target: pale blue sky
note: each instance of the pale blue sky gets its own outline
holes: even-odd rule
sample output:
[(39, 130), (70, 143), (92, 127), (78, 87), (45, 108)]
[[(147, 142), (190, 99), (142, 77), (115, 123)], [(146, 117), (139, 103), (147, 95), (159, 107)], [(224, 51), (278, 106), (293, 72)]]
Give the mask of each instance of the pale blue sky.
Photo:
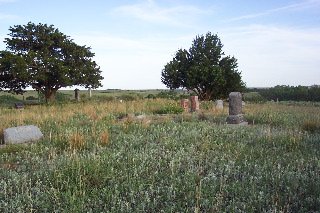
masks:
[[(234, 55), (238, 60), (239, 68), (242, 72), (243, 79), (249, 87), (260, 87), (280, 85), (307, 85), (320, 84), (320, 0), (266, 0), (262, 1), (252, 0), (227, 0), (221, 1), (199, 0), (195, 1), (187, 0), (89, 0), (0, 0), (0, 41), (7, 37), (9, 27), (15, 25), (23, 25), (29, 22), (52, 24), (62, 32), (72, 38), (77, 44), (90, 46), (96, 55), (95, 59), (103, 71), (103, 89), (111, 88), (128, 89), (145, 89), (166, 88), (161, 82), (161, 71), (166, 63), (170, 61), (179, 48), (188, 49), (196, 35), (208, 32), (217, 33), (222, 41), (226, 55)], [(5, 49), (5, 44), (1, 41), (0, 50)]]

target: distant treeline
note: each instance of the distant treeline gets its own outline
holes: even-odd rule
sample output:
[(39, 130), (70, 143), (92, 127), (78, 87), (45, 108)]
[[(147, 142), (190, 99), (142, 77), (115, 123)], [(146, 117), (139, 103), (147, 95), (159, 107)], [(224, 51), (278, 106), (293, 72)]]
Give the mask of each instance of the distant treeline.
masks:
[(262, 98), (266, 100), (283, 101), (320, 101), (320, 86), (316, 85), (308, 87), (306, 86), (291, 86), (280, 85), (270, 88), (258, 88), (248, 89), (248, 92), (256, 92), (260, 94)]

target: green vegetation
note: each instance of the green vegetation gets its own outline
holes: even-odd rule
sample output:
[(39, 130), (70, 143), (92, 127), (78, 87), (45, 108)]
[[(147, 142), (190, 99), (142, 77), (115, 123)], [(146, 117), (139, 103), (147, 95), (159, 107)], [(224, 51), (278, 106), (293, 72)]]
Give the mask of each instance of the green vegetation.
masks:
[(20, 102), (22, 101), (10, 95), (3, 95), (1, 96), (0, 97), (0, 102), (1, 106), (12, 107), (13, 107), (15, 103)]
[(165, 65), (161, 75), (162, 75), (161, 80), (168, 88), (173, 89), (184, 88), (197, 94), (200, 100), (213, 100), (219, 98), (226, 98), (230, 92), (237, 91), (241, 91), (245, 88), (245, 84), (241, 78), (241, 73), (238, 69), (237, 58), (229, 56), (224, 57), (224, 53), (222, 50), (223, 46), (219, 37), (215, 34), (209, 32), (205, 35), (197, 36), (193, 41), (189, 50), (183, 49), (179, 49), (172, 60)]
[(82, 86), (88, 88), (97, 88), (101, 86), (102, 77), (100, 68), (93, 59), (95, 54), (91, 52), (91, 48), (77, 45), (72, 39), (62, 33), (52, 25), (42, 24), (35, 24), (30, 22), (25, 25), (17, 25), (9, 28), (10, 33), (8, 34), (10, 37), (5, 39), (6, 51), (0, 51), (0, 91), (4, 90), (21, 95), (28, 86), (42, 93), (46, 101), (54, 101), (56, 93), (60, 88), (76, 85)]
[(272, 100), (277, 101), (275, 100), (284, 101), (306, 101), (319, 102), (320, 100), (320, 86), (314, 85), (309, 87), (305, 86), (291, 86), (279, 85), (271, 88), (257, 89), (249, 89), (249, 91), (251, 91), (258, 92), (264, 100)]
[[(228, 110), (216, 111), (210, 102), (201, 103), (202, 112), (190, 114), (171, 110), (165, 112), (174, 114), (156, 115), (155, 111), (168, 108), (178, 109), (178, 102), (174, 100), (158, 99), (143, 99), (121, 102), (117, 100), (103, 101), (94, 99), (89, 102), (30, 106), (22, 111), (0, 107), (1, 130), (16, 125), (34, 124), (40, 127), (45, 136), (39, 143), (0, 147), (0, 212), (320, 212), (320, 124), (319, 105), (254, 104), (247, 104), (244, 109), (246, 117), (252, 125), (241, 127), (224, 125)], [(139, 120), (136, 115), (145, 115)]]

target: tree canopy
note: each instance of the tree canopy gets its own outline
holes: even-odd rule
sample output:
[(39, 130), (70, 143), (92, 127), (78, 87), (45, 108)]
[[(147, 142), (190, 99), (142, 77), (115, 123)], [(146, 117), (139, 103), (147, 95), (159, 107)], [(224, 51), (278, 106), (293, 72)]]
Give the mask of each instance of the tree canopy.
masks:
[(42, 24), (35, 24), (30, 22), (26, 25), (18, 25), (9, 28), (9, 34), (10, 38), (5, 38), (6, 50), (0, 52), (0, 90), (6, 90), (10, 92), (19, 94), (23, 93), (24, 89), (30, 86), (44, 94), (46, 100), (54, 100), (56, 92), (59, 88), (77, 85), (86, 87), (96, 88), (101, 86), (102, 77), (100, 68), (93, 59), (94, 55), (91, 51), (91, 47), (77, 45), (70, 37), (63, 34), (52, 25)]
[(179, 49), (172, 60), (166, 64), (161, 74), (162, 75), (161, 80), (169, 89), (185, 88), (194, 92), (203, 100), (225, 97), (232, 91), (242, 91), (246, 85), (241, 79), (241, 73), (237, 69), (238, 66), (236, 58), (229, 56), (223, 57), (224, 53), (222, 50), (223, 46), (218, 36), (209, 32), (204, 36), (198, 36), (194, 39), (189, 51), (184, 49)]

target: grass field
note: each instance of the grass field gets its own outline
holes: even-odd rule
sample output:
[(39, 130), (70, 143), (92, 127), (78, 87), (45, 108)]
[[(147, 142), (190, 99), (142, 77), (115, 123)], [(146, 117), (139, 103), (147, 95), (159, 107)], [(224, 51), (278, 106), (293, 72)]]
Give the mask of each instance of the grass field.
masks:
[[(39, 143), (1, 146), (0, 151), (0, 212), (320, 212), (320, 105), (308, 103), (303, 104), (287, 103), (246, 104), (244, 111), (250, 126), (229, 126), (224, 123), (228, 113), (227, 105), (223, 111), (216, 110), (211, 102), (201, 102), (201, 112), (190, 114), (179, 111), (178, 101), (162, 99), (142, 99), (130, 101), (87, 101), (76, 103), (63, 103), (52, 105), (28, 105), (21, 111), (4, 107), (0, 108), (0, 129), (21, 125), (33, 124), (38, 126), (45, 136)], [(162, 115), (158, 112), (173, 113)]]
[[(134, 95), (142, 97), (144, 97), (150, 94), (156, 94), (162, 91), (168, 91), (166, 90), (157, 89), (149, 90), (128, 90), (112, 89), (108, 89), (106, 90), (92, 90), (92, 95), (95, 96), (105, 96), (120, 97), (124, 95)], [(10, 94), (10, 95), (18, 100), (23, 100), (31, 96), (38, 98), (38, 92), (34, 90), (27, 90), (23, 95), (17, 94), (19, 95), (14, 95)], [(60, 90), (57, 92), (67, 96), (71, 99), (74, 98), (74, 90), (70, 89), (71, 90)], [(80, 89), (79, 94), (85, 97), (89, 97), (89, 92), (86, 90), (81, 90)], [(0, 96), (7, 95), (9, 93), (1, 91), (3, 92), (0, 92)]]

